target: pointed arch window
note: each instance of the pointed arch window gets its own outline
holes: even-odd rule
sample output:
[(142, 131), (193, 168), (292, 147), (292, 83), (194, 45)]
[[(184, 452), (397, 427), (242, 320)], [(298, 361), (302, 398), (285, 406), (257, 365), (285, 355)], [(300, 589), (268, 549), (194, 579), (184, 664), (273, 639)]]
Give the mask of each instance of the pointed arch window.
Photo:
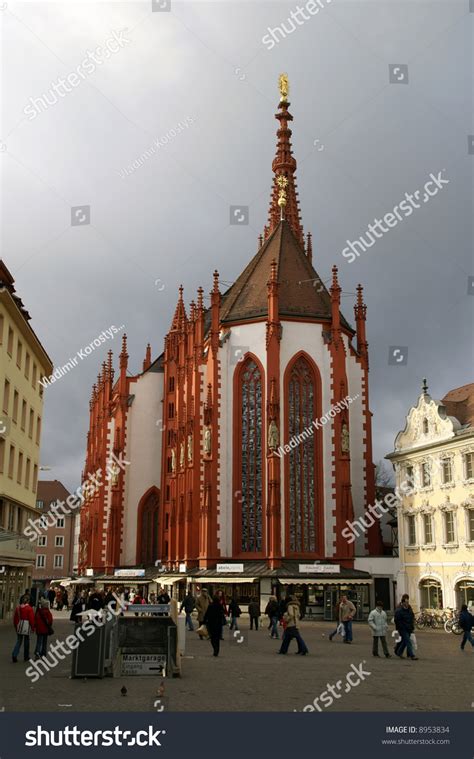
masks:
[(138, 509), (137, 564), (148, 565), (154, 564), (158, 556), (158, 527), (159, 505), (159, 491), (156, 489), (145, 495), (140, 504)]
[[(315, 432), (299, 438), (300, 442), (292, 448), (289, 454), (288, 478), (289, 484), (289, 548), (292, 553), (308, 553), (316, 551), (317, 543), (315, 512), (316, 475), (315, 466)], [(314, 373), (308, 361), (303, 357), (299, 357), (292, 366), (288, 386), (288, 420), (289, 442), (305, 430), (311, 430), (313, 421), (316, 417), (316, 390)]]
[(241, 486), (240, 521), (240, 552), (245, 553), (257, 553), (263, 551), (263, 451), (262, 440), (263, 406), (262, 384), (263, 380), (259, 366), (249, 357), (241, 368), (239, 388), (239, 403), (241, 414), (241, 430), (239, 471)]

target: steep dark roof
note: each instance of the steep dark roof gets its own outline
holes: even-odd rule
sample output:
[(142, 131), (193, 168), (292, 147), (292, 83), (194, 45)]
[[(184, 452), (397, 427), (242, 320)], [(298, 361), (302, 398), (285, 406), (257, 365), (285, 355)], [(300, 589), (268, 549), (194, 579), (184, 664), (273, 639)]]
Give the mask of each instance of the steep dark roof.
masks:
[[(268, 311), (267, 292), (267, 283), (270, 276), (271, 263), (274, 258), (277, 263), (277, 274), (280, 285), (279, 292), (279, 317), (308, 317), (331, 321), (331, 301), (330, 296), (289, 225), (287, 221), (282, 220), (228, 291), (222, 297), (220, 318), (222, 323), (254, 319), (267, 316)], [(341, 315), (342, 326), (353, 331), (349, 324)]]
[(462, 425), (469, 425), (474, 426), (474, 383), (471, 383), (449, 391), (444, 397), (441, 402), (446, 408), (447, 415), (455, 417)]

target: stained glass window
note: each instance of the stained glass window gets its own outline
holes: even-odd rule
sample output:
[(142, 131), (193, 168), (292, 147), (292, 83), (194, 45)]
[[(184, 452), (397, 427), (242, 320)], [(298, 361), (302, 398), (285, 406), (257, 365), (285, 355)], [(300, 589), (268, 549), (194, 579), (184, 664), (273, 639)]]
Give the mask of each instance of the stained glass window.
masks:
[(241, 463), (242, 500), (241, 507), (241, 552), (260, 552), (262, 548), (262, 521), (263, 508), (262, 503), (263, 493), (262, 474), (263, 466), (262, 453), (262, 379), (260, 371), (257, 365), (252, 359), (248, 359), (241, 370), (240, 399), (242, 416)]
[[(316, 551), (315, 507), (315, 441), (314, 434), (310, 434), (289, 452), (289, 535), (290, 551), (297, 553)], [(292, 367), (289, 385), (289, 440), (310, 428), (315, 417), (315, 388), (314, 377), (311, 367), (304, 358), (300, 357)]]

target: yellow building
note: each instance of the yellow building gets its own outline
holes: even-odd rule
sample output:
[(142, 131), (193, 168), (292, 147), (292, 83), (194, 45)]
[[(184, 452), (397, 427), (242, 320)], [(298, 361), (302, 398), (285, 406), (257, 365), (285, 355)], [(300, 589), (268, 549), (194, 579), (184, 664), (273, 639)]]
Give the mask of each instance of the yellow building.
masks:
[(425, 380), (416, 407), (410, 409), (404, 430), (397, 435), (393, 452), (387, 456), (395, 466), (397, 485), (401, 491), (407, 491), (398, 510), (398, 526), (401, 567), (397, 587), (398, 595), (408, 592), (413, 609), (428, 608), (460, 608), (462, 602), (474, 607), (474, 383), (450, 391), (440, 402), (430, 398)]
[(0, 260), (0, 534), (0, 619), (10, 618), (22, 592), (30, 586), (35, 557), (35, 543), (30, 542), (23, 534), (28, 519), (37, 517), (36, 502), (43, 406), (43, 388), (39, 382), (42, 377), (52, 373), (52, 363), (30, 325), (30, 316), (15, 291), (14, 280), (4, 263)]

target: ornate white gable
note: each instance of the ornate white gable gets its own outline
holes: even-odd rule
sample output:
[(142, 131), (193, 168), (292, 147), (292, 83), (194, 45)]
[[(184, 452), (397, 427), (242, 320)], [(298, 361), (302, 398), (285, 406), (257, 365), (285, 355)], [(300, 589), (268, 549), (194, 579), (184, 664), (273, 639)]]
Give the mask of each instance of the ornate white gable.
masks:
[(450, 439), (455, 436), (455, 431), (459, 425), (456, 420), (446, 415), (445, 408), (441, 402), (433, 400), (427, 393), (423, 392), (419, 397), (417, 405), (411, 408), (408, 414), (405, 429), (398, 434), (395, 443), (395, 450), (399, 451), (418, 447), (432, 443)]

